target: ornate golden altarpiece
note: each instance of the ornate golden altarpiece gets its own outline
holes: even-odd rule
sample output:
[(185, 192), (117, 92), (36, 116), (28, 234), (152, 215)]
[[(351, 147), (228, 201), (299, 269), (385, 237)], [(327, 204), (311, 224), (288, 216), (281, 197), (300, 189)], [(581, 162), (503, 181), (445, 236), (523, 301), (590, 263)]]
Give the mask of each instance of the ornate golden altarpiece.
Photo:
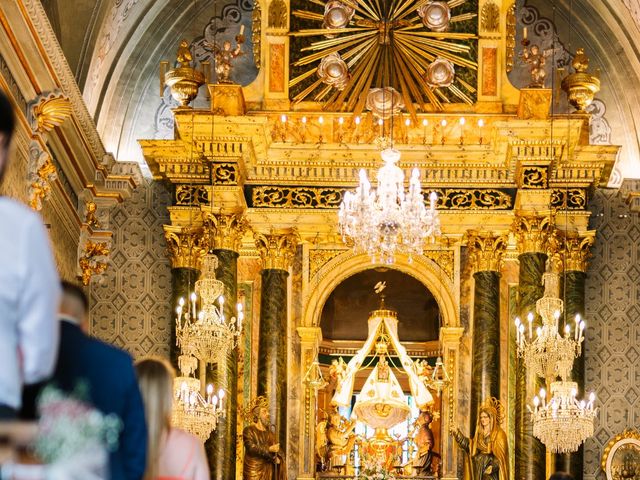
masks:
[[(304, 387), (302, 375), (316, 356), (322, 336), (319, 326), (321, 310), (331, 291), (348, 276), (373, 266), (368, 256), (353, 254), (343, 243), (337, 229), (337, 210), (345, 190), (355, 188), (359, 169), (365, 168), (371, 177), (380, 165), (379, 128), (371, 114), (329, 110), (324, 102), (292, 101), (286, 79), (290, 77), (288, 24), (269, 17), (261, 21), (259, 53), (263, 71), (249, 87), (210, 84), (211, 109), (175, 109), (175, 139), (139, 141), (154, 177), (172, 186), (174, 201), (170, 210), (171, 224), (165, 227), (174, 265), (195, 266), (194, 249), (219, 248), (234, 241), (241, 257), (258, 257), (253, 234), (271, 234), (295, 229), (299, 235), (303, 277), (297, 293), (303, 303), (301, 317), (289, 318), (299, 333), (300, 353), (291, 358), (297, 376), (288, 380), (302, 394), (288, 400), (288, 409), (302, 413), (289, 429), (288, 443), (297, 442), (296, 458), (289, 458), (300, 478), (315, 477), (314, 445), (315, 399)], [(461, 257), (471, 232), (483, 231), (486, 235), (505, 238), (503, 259), (495, 256), (496, 245), (478, 241), (470, 262), (473, 269), (502, 269), (504, 282), (517, 282), (516, 245), (523, 251), (535, 251), (535, 231), (515, 237), (514, 222), (551, 216), (556, 229), (580, 236), (588, 235), (589, 197), (593, 189), (606, 185), (620, 147), (589, 144), (589, 115), (580, 113), (550, 116), (551, 91), (538, 88), (515, 90), (506, 78), (508, 64), (513, 62), (514, 24), (508, 21), (514, 7), (505, 1), (480, 1), (477, 42), (477, 100), (424, 106), (423, 111), (396, 115), (393, 131), (384, 130), (402, 153), (401, 168), (419, 168), (425, 189), (437, 191), (443, 236), (411, 262), (400, 254), (393, 267), (413, 276), (428, 286), (438, 302), (443, 317), (439, 347), (454, 381), (442, 395), (442, 431), (468, 422), (470, 378), (469, 334), (461, 322), (461, 310), (468, 310), (471, 300), (462, 293), (471, 280), (471, 269), (465, 269)], [(442, 434), (442, 477), (456, 478), (458, 454), (450, 436)], [(487, 3), (499, 8), (499, 21), (487, 22), (484, 14)], [(501, 398), (507, 403), (507, 382), (502, 375)], [(506, 329), (508, 308), (502, 308), (501, 329)], [(248, 228), (237, 228), (241, 220)]]

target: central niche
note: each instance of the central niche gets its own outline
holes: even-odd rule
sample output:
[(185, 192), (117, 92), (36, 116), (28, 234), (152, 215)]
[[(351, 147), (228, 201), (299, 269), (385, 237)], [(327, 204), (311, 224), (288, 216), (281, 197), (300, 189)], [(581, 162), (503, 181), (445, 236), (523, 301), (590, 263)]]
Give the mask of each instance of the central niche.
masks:
[(423, 284), (413, 277), (400, 271), (388, 268), (376, 268), (363, 271), (348, 278), (337, 286), (326, 301), (322, 311), (320, 323), (323, 339), (327, 341), (337, 340), (364, 341), (367, 337), (367, 322), (370, 312), (379, 308), (380, 301), (378, 296), (374, 291), (374, 286), (379, 282), (386, 282), (384, 293), (387, 307), (398, 312), (398, 337), (403, 342), (426, 342), (438, 340), (439, 310), (436, 300), (431, 293)]

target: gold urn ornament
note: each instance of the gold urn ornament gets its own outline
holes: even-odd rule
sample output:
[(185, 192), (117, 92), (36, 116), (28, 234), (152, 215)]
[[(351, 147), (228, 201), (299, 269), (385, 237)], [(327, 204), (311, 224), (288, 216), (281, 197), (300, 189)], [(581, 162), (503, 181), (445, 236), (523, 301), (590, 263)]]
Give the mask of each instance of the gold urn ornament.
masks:
[(189, 104), (195, 99), (198, 93), (199, 87), (205, 83), (205, 77), (203, 72), (197, 70), (190, 65), (193, 59), (187, 40), (182, 40), (178, 48), (177, 55), (177, 61), (179, 66), (166, 72), (162, 77), (165, 84), (170, 87), (172, 96), (180, 104), (179, 109), (189, 108)]
[(589, 65), (589, 59), (585, 54), (583, 48), (578, 48), (572, 62), (574, 73), (568, 75), (562, 80), (561, 85), (562, 89), (566, 92), (569, 102), (578, 112), (582, 113), (586, 112), (586, 109), (592, 102), (596, 93), (600, 90), (600, 80), (597, 75), (594, 75), (587, 72)]

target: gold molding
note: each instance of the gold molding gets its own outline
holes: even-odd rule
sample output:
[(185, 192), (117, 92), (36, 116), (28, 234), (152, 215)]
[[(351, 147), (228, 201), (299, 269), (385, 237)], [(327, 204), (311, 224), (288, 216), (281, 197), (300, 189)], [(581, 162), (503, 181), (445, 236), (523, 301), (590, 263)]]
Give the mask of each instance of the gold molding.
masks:
[(503, 255), (506, 249), (508, 241), (508, 234), (497, 235), (491, 232), (472, 230), (468, 230), (464, 238), (467, 244), (472, 267), (475, 272), (486, 271), (493, 271), (500, 272), (503, 260)]
[(204, 218), (204, 226), (210, 249), (221, 249), (234, 251), (239, 253), (245, 232), (250, 228), (246, 217), (242, 214), (216, 214), (209, 212), (203, 212)]
[(518, 241), (517, 244), (519, 253), (546, 253), (547, 251), (549, 236), (551, 232), (551, 218), (548, 216), (542, 216), (534, 214), (517, 214), (512, 229)]
[(609, 457), (618, 448), (614, 449), (618, 443), (633, 443), (636, 447), (640, 442), (640, 432), (634, 429), (628, 428), (611, 439), (604, 448), (601, 463), (601, 467), (607, 476), (607, 480), (612, 480), (607, 471), (607, 465)]
[(170, 259), (172, 268), (191, 268), (199, 271), (202, 258), (206, 251), (206, 243), (202, 227), (183, 227), (172, 225), (164, 225), (165, 238), (167, 242), (167, 252)]
[(256, 247), (261, 257), (263, 269), (267, 269), (288, 270), (295, 254), (297, 245), (299, 241), (299, 236), (296, 230), (292, 229), (290, 233), (280, 234), (271, 233), (269, 234), (255, 233), (254, 236)]

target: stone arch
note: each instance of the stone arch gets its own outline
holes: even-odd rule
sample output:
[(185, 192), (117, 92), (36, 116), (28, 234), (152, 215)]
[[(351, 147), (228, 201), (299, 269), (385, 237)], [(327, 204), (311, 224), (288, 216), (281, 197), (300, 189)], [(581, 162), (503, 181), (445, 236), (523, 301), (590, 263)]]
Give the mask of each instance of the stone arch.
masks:
[(364, 270), (377, 267), (383, 267), (392, 268), (414, 277), (429, 289), (438, 304), (443, 320), (443, 327), (456, 327), (460, 325), (459, 304), (454, 293), (455, 282), (443, 268), (435, 262), (425, 256), (415, 257), (410, 261), (408, 256), (397, 254), (395, 263), (391, 266), (381, 263), (372, 263), (370, 257), (365, 254), (355, 254), (349, 251), (345, 251), (328, 262), (310, 279), (303, 318), (303, 325), (309, 327), (318, 327), (323, 307), (331, 292), (345, 279)]

